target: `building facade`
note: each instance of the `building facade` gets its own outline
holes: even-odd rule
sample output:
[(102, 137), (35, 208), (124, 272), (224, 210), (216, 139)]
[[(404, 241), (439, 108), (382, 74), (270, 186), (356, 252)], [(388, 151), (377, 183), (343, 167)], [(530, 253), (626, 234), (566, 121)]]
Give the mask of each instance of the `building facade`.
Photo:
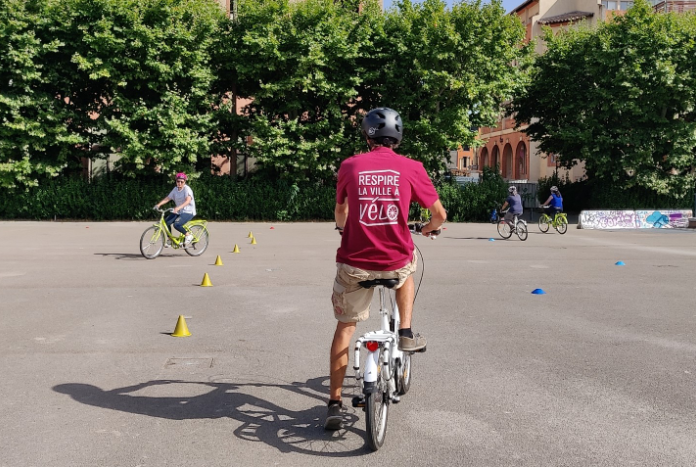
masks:
[[(541, 153), (536, 145), (523, 131), (524, 127), (517, 130), (514, 118), (501, 117), (495, 127), (484, 127), (479, 130), (479, 139), (485, 143), (476, 149), (472, 170), (481, 173), (484, 167), (499, 167), (503, 177), (508, 180), (536, 182), (540, 178), (550, 176), (555, 173), (562, 177), (575, 181), (582, 179), (585, 173), (583, 165), (579, 165), (569, 170), (559, 168), (554, 154)], [(606, 21), (617, 15), (622, 15), (633, 5), (633, 1), (581, 0), (526, 0), (509, 14), (517, 16), (526, 28), (526, 42), (539, 38), (543, 33), (542, 27), (550, 27), (554, 30), (564, 29), (582, 23), (596, 26), (599, 21)], [(542, 40), (536, 40), (536, 54), (543, 54), (546, 46)]]

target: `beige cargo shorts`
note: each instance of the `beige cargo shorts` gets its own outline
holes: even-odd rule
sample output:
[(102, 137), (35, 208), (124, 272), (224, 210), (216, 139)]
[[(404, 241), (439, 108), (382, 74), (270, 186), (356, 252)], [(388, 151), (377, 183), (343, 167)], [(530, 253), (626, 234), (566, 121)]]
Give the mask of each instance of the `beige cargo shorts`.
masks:
[(365, 270), (341, 263), (337, 263), (337, 272), (333, 288), (332, 301), (335, 316), (338, 321), (345, 323), (365, 321), (369, 316), (369, 310), (373, 295), (374, 289), (365, 289), (357, 284), (362, 281), (377, 279), (389, 279), (398, 278), (399, 282), (395, 289), (400, 288), (404, 283), (417, 269), (417, 260), (415, 250), (412, 261), (401, 269), (390, 271), (373, 271)]

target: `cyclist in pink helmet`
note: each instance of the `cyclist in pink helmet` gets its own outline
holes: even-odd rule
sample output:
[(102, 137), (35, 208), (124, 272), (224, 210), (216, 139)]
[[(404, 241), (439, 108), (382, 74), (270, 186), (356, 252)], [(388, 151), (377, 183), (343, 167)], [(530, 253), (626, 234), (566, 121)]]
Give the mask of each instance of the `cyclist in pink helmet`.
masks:
[[(176, 206), (164, 221), (170, 230), (173, 223), (175, 229), (180, 232), (185, 236), (185, 246), (190, 244), (193, 238), (191, 234), (183, 226), (192, 219), (196, 214), (195, 200), (192, 189), (186, 183), (188, 177), (185, 173), (181, 172), (176, 174), (176, 185), (168, 195), (153, 208), (158, 209), (164, 204), (174, 200)], [(164, 247), (170, 247), (167, 242)]]

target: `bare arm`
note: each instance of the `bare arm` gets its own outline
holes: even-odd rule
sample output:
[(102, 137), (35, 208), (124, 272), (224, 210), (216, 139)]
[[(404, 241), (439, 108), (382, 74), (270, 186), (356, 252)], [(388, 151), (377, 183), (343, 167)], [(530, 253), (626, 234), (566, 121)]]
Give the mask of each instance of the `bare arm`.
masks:
[(439, 198), (433, 205), (428, 208), (431, 213), (431, 217), (428, 223), (422, 227), (422, 234), (426, 235), (433, 231), (438, 230), (447, 219), (447, 214)]
[(509, 202), (505, 201), (501, 208), (501, 211), (505, 209), (508, 205), (508, 203)]
[(337, 203), (335, 207), (335, 220), (337, 228), (343, 229), (346, 223), (348, 214), (348, 202), (346, 198), (342, 204)]
[(549, 198), (542, 204), (547, 205), (552, 201), (553, 197), (554, 196), (549, 196)]

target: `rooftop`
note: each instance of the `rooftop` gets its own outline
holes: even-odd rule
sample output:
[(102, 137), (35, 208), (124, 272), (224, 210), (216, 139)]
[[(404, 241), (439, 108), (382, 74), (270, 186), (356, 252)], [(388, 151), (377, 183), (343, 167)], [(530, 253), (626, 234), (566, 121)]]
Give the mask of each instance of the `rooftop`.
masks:
[(594, 13), (590, 12), (575, 11), (555, 16), (541, 19), (537, 22), (544, 25), (553, 24), (577, 21), (594, 16)]

